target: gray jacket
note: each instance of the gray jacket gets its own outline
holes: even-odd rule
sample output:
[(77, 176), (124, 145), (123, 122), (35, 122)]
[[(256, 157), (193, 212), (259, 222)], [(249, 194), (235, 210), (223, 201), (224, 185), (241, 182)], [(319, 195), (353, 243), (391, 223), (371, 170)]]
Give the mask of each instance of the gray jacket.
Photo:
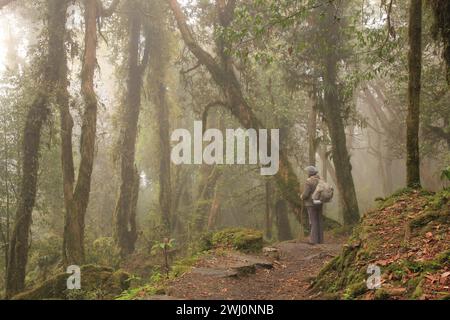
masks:
[(310, 177), (306, 180), (304, 192), (302, 194), (302, 198), (304, 202), (305, 207), (310, 207), (314, 206), (312, 198), (312, 194), (313, 194), (318, 184), (320, 179), (319, 175), (315, 175)]

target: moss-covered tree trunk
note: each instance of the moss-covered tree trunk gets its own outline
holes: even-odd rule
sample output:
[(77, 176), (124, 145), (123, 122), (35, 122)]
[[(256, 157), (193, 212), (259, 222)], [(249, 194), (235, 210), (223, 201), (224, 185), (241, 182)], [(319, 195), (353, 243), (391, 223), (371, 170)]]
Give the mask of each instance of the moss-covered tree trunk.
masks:
[[(84, 221), (89, 199), (94, 158), (96, 134), (97, 108), (97, 98), (94, 89), (94, 74), (97, 61), (96, 56), (97, 48), (97, 19), (99, 15), (99, 8), (96, 0), (86, 0), (84, 17), (85, 19), (85, 46), (82, 69), (81, 80), (81, 92), (85, 106), (82, 118), (82, 122), (80, 144), (80, 161), (77, 181), (72, 194), (67, 191), (65, 195), (66, 209), (63, 245), (63, 255), (64, 263), (68, 265), (73, 264), (81, 265), (84, 261), (84, 232), (85, 226)], [(70, 165), (72, 154), (71, 150), (65, 150), (63, 169)], [(64, 187), (69, 189), (69, 185), (70, 181), (64, 181)]]
[[(84, 263), (84, 242), (85, 216), (89, 201), (91, 182), (94, 160), (97, 123), (97, 113), (98, 105), (97, 98), (94, 88), (94, 77), (97, 64), (97, 20), (102, 17), (108, 17), (112, 15), (119, 2), (114, 0), (109, 8), (105, 9), (101, 1), (93, 0), (84, 0), (84, 24), (85, 28), (84, 39), (84, 51), (81, 75), (81, 93), (84, 103), (84, 111), (82, 117), (80, 144), (80, 160), (77, 179), (75, 183), (75, 175), (72, 144), (72, 129), (73, 123), (68, 106), (61, 104), (61, 122), (62, 158), (65, 214), (63, 244), (63, 261), (65, 265), (75, 264), (80, 265)], [(62, 94), (61, 99), (65, 99)]]
[(139, 118), (141, 103), (141, 93), (143, 77), (148, 60), (148, 44), (144, 50), (142, 62), (140, 56), (140, 47), (142, 26), (141, 9), (135, 1), (128, 1), (127, 11), (128, 27), (128, 67), (127, 90), (125, 105), (122, 110), (121, 117), (121, 121), (122, 127), (120, 135), (120, 173), (121, 181), (119, 195), (115, 210), (115, 233), (116, 241), (120, 251), (121, 256), (124, 257), (134, 252), (137, 236), (136, 219), (136, 208), (139, 190), (139, 175), (135, 164), (136, 144)]
[(268, 240), (272, 238), (272, 224), (273, 218), (272, 213), (273, 209), (272, 194), (273, 192), (272, 187), (272, 183), (270, 179), (266, 179), (265, 184), (265, 236)]
[(155, 110), (158, 138), (159, 186), (159, 202), (161, 218), (165, 231), (168, 235), (174, 230), (176, 223), (173, 211), (177, 209), (173, 206), (172, 199), (171, 170), (170, 151), (170, 123), (169, 119), (170, 113), (170, 106), (167, 94), (168, 89), (167, 80), (167, 73), (170, 63), (171, 56), (169, 43), (170, 41), (167, 24), (166, 20), (167, 16), (166, 12), (167, 8), (165, 3), (153, 3), (152, 8), (155, 17), (152, 21), (151, 31), (151, 42), (150, 53), (151, 59), (150, 64), (149, 83), (152, 94), (152, 100)]
[(160, 186), (159, 195), (159, 203), (164, 225), (169, 232), (173, 230), (172, 203), (171, 204), (172, 196), (170, 158), (170, 139), (169, 106), (166, 95), (167, 90), (164, 83), (160, 82), (155, 105), (157, 113), (158, 123), (159, 147), (159, 182)]
[(213, 165), (202, 165), (200, 171), (200, 180), (199, 184), (198, 191), (195, 208), (192, 217), (192, 223), (193, 229), (197, 234), (203, 232), (207, 226), (208, 214), (211, 207), (215, 189), (217, 182), (221, 175), (221, 171), (217, 166)]
[(286, 201), (284, 200), (278, 200), (275, 206), (276, 224), (277, 222), (278, 240), (280, 241), (284, 241), (292, 239), (292, 235), (289, 221), (288, 216)]
[(443, 44), (443, 57), (446, 63), (446, 76), (448, 84), (450, 85), (450, 1), (446, 0), (429, 0), (428, 2), (431, 6), (433, 12), (434, 18), (434, 24), (433, 29), (435, 38), (439, 39)]
[(408, 29), (409, 39), (409, 46), (408, 63), (409, 71), (408, 94), (408, 112), (406, 124), (406, 149), (407, 153), (406, 158), (407, 187), (420, 187), (420, 166), (419, 143), (420, 104), (421, 78), (422, 43), (421, 39), (422, 35), (422, 0), (410, 0), (410, 6), (409, 25)]
[(323, 29), (325, 42), (324, 57), (324, 98), (323, 109), (325, 120), (327, 124), (331, 140), (333, 161), (335, 170), (337, 187), (342, 200), (344, 224), (351, 225), (359, 221), (359, 211), (355, 188), (351, 170), (350, 156), (347, 149), (346, 140), (345, 129), (342, 112), (342, 103), (339, 94), (339, 89), (337, 84), (338, 78), (338, 66), (339, 58), (337, 49), (340, 45), (340, 20), (336, 18), (337, 13), (333, 4), (329, 3), (324, 9), (325, 16)]
[(308, 155), (309, 165), (316, 166), (316, 151), (317, 147), (316, 142), (317, 118), (317, 101), (316, 103), (317, 94), (315, 86), (312, 93), (313, 99), (308, 117)]
[(210, 232), (211, 231), (215, 228), (216, 222), (220, 213), (221, 201), (219, 194), (219, 189), (217, 183), (214, 190), (214, 193), (209, 211), (208, 218), (208, 222), (207, 226), (206, 231)]
[(65, 46), (66, 27), (66, 13), (69, 1), (61, 0), (47, 0), (48, 20), (48, 54), (46, 59), (43, 78), (45, 82), (39, 87), (37, 95), (28, 112), (24, 129), (22, 149), (22, 174), (20, 191), (14, 227), (10, 241), (7, 265), (6, 286), (6, 294), (8, 298), (23, 290), (25, 286), (25, 274), (28, 256), (29, 243), (28, 242), (33, 210), (36, 198), (40, 140), (42, 127), (46, 120), (49, 113), (49, 102), (50, 96), (58, 88), (64, 91), (67, 86), (67, 72)]

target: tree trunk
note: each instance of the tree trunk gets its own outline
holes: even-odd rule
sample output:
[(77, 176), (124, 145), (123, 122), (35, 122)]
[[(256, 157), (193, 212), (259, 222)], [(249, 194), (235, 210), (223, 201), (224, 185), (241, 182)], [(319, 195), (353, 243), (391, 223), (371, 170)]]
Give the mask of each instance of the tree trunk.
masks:
[(325, 58), (324, 83), (325, 88), (323, 109), (325, 118), (329, 131), (331, 140), (333, 160), (337, 181), (337, 187), (342, 198), (344, 224), (351, 225), (357, 223), (359, 219), (359, 211), (351, 169), (350, 157), (346, 145), (346, 141), (345, 128), (341, 112), (342, 108), (339, 96), (337, 81), (338, 55), (335, 49), (339, 44), (340, 29), (339, 20), (335, 18), (334, 6), (328, 3), (326, 10), (325, 39), (328, 53)]
[(19, 196), (14, 228), (11, 236), (9, 248), (6, 282), (6, 297), (9, 298), (23, 290), (25, 286), (25, 275), (28, 256), (28, 242), (33, 210), (36, 197), (39, 160), (39, 150), (42, 127), (49, 113), (49, 95), (53, 93), (56, 88), (63, 88), (67, 86), (67, 71), (65, 50), (66, 20), (66, 13), (69, 1), (49, 0), (47, 4), (48, 16), (48, 53), (45, 70), (44, 78), (47, 82), (40, 88), (39, 93), (32, 104), (27, 114), (23, 138), (21, 191)]
[(192, 222), (193, 228), (196, 233), (200, 233), (204, 231), (207, 221), (207, 215), (211, 206), (217, 182), (221, 175), (221, 172), (217, 166), (213, 165), (203, 165), (201, 167), (199, 187), (198, 196), (196, 202), (196, 206), (194, 212), (192, 216)]
[(167, 71), (170, 61), (170, 49), (167, 44), (170, 40), (165, 20), (166, 14), (165, 12), (166, 8), (163, 4), (159, 4), (153, 7), (153, 11), (155, 15), (151, 32), (152, 41), (150, 55), (152, 57), (150, 69), (149, 80), (152, 92), (152, 99), (156, 110), (157, 124), (157, 128), (159, 140), (159, 151), (158, 155), (159, 161), (159, 202), (162, 222), (168, 237), (176, 225), (173, 213), (171, 176), (170, 145), (170, 124), (169, 120), (170, 112), (167, 96)]
[(218, 216), (220, 212), (220, 201), (218, 193), (218, 185), (216, 184), (212, 201), (209, 213), (207, 229), (208, 232), (213, 230), (215, 226), (217, 219)]
[(278, 233), (278, 240), (281, 241), (291, 240), (292, 239), (292, 235), (289, 221), (287, 212), (287, 208), (286, 201), (284, 200), (279, 200), (276, 204), (275, 208)]
[(446, 76), (447, 82), (450, 86), (450, 2), (447, 0), (431, 0), (427, 3), (431, 6), (433, 13), (434, 19), (434, 23), (432, 29), (435, 31), (433, 35), (434, 37), (442, 42), (443, 46), (443, 51), (442, 55), (446, 63)]
[(172, 230), (172, 215), (171, 200), (172, 196), (171, 187), (170, 152), (170, 132), (168, 103), (166, 101), (166, 88), (164, 84), (160, 82), (159, 87), (157, 101), (155, 105), (157, 109), (159, 138), (159, 156), (160, 160), (159, 183), (160, 185), (159, 202), (164, 224), (169, 232)]
[(271, 239), (272, 237), (272, 188), (271, 181), (270, 179), (266, 179), (265, 184), (265, 235), (267, 239)]
[[(84, 221), (89, 199), (94, 158), (96, 134), (97, 108), (97, 98), (94, 89), (94, 74), (97, 61), (96, 57), (97, 45), (97, 18), (99, 14), (96, 0), (85, 0), (85, 47), (82, 70), (81, 83), (81, 92), (85, 105), (84, 113), (82, 117), (82, 123), (80, 143), (80, 162), (76, 186), (72, 195), (69, 194), (70, 184), (69, 180), (64, 182), (64, 188), (68, 189), (65, 196), (66, 208), (63, 247), (63, 259), (65, 264), (69, 265), (73, 264), (80, 265), (84, 262), (84, 232), (85, 226)], [(69, 168), (71, 162), (72, 152), (67, 151), (63, 155), (63, 168)], [(68, 171), (66, 176), (71, 177)]]
[(421, 65), (422, 47), (421, 43), (422, 29), (422, 0), (410, 0), (409, 34), (409, 48), (408, 63), (409, 71), (408, 94), (408, 114), (406, 123), (407, 127), (406, 147), (407, 151), (406, 169), (407, 173), (407, 187), (420, 187), (420, 166), (419, 143), (420, 98), (421, 84)]
[[(308, 144), (309, 158), (308, 156), (310, 166), (316, 166), (316, 134), (317, 120), (317, 116), (316, 101), (314, 101), (311, 106), (308, 118)], [(316, 90), (314, 90), (313, 94), (315, 98), (316, 96)]]
[(115, 220), (115, 233), (116, 241), (120, 251), (120, 255), (124, 257), (134, 252), (137, 235), (136, 220), (136, 207), (139, 191), (139, 175), (135, 163), (136, 144), (141, 101), (141, 92), (143, 77), (147, 63), (148, 55), (148, 47), (147, 43), (144, 53), (143, 62), (140, 61), (140, 49), (139, 51), (142, 24), (139, 8), (133, 1), (129, 8), (128, 17), (129, 28), (128, 65), (127, 93), (125, 105), (122, 111), (122, 128), (120, 138), (120, 162), (121, 182), (119, 194), (114, 214)]

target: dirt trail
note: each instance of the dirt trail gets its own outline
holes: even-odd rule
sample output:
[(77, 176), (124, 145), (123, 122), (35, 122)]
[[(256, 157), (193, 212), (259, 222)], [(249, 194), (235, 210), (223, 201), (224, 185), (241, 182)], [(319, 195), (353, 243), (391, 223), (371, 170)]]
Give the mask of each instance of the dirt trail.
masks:
[(341, 248), (341, 242), (334, 239), (322, 244), (313, 246), (301, 241), (290, 241), (277, 244), (272, 247), (279, 251), (271, 253), (279, 256), (278, 260), (271, 257), (244, 255), (240, 253), (225, 251), (219, 254), (212, 254), (199, 261), (191, 271), (174, 280), (169, 284), (166, 298), (193, 299), (259, 299), (263, 300), (278, 299), (288, 300), (293, 299), (317, 299), (308, 289), (312, 278), (316, 275), (323, 265), (339, 253)]

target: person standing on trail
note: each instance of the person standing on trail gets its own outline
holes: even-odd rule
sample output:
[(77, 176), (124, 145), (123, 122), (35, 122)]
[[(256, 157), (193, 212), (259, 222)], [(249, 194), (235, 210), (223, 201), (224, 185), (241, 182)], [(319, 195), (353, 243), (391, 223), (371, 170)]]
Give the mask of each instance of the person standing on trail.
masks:
[(320, 180), (320, 176), (318, 174), (318, 170), (313, 166), (309, 166), (305, 169), (308, 175), (308, 179), (306, 181), (304, 191), (300, 197), (304, 202), (304, 204), (308, 212), (309, 220), (311, 228), (310, 235), (310, 243), (313, 244), (323, 243), (323, 228), (322, 213), (323, 205), (319, 200), (318, 202), (312, 199), (312, 196)]

